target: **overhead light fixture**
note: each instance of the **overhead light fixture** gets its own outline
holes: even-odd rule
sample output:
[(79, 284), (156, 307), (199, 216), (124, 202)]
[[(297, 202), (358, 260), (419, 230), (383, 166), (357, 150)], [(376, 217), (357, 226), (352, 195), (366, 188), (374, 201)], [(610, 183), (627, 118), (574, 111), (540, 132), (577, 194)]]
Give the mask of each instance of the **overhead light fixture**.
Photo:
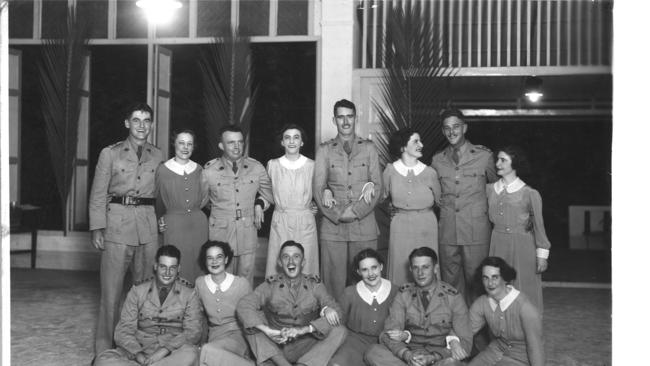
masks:
[(157, 24), (163, 24), (169, 22), (173, 17), (175, 11), (183, 6), (179, 0), (140, 0), (136, 2), (137, 6), (145, 11), (146, 16), (150, 22)]
[(526, 77), (524, 91), (526, 96), (530, 102), (535, 103), (539, 101), (543, 97), (542, 86), (542, 81), (539, 77), (533, 76)]

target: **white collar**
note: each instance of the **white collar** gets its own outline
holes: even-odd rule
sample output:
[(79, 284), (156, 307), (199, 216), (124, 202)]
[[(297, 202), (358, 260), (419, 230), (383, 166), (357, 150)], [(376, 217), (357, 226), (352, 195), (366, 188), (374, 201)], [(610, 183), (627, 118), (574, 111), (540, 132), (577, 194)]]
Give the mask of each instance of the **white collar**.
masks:
[(356, 286), (357, 292), (364, 302), (370, 305), (372, 305), (374, 299), (376, 299), (378, 304), (382, 303), (387, 299), (390, 294), (391, 289), (392, 285), (391, 282), (385, 279), (381, 278), (381, 283), (379, 289), (375, 292), (371, 292), (368, 288), (363, 281), (359, 281)]
[(231, 274), (226, 272), (226, 277), (222, 283), (218, 284), (213, 281), (210, 274), (204, 276), (204, 279), (209, 291), (213, 294), (219, 289), (222, 293), (228, 290), (234, 281), (235, 276)]
[(186, 164), (182, 165), (175, 161), (174, 158), (172, 158), (165, 162), (165, 166), (175, 173), (179, 175), (183, 175), (192, 173), (197, 167), (197, 163), (191, 160)]
[(301, 154), (297, 160), (293, 161), (292, 161), (285, 157), (287, 156), (283, 156), (279, 158), (279, 163), (284, 167), (290, 170), (295, 170), (300, 168), (306, 163), (307, 159), (306, 157)]
[(417, 161), (416, 165), (413, 167), (407, 167), (401, 160), (400, 158), (393, 163), (393, 166), (398, 173), (403, 176), (408, 176), (408, 170), (412, 170), (415, 176), (419, 175), (426, 167), (426, 165), (419, 161)]
[(492, 310), (495, 311), (498, 305), (501, 309), (502, 312), (505, 312), (507, 308), (511, 305), (520, 293), (520, 291), (513, 287), (509, 285), (506, 286), (511, 290), (504, 298), (497, 303), (493, 298), (489, 297), (488, 298), (489, 303)]
[(509, 184), (507, 184), (501, 179), (494, 183), (494, 189), (497, 194), (499, 194), (505, 189), (507, 193), (512, 193), (517, 191), (524, 187), (526, 185), (521, 179), (517, 177), (514, 181)]

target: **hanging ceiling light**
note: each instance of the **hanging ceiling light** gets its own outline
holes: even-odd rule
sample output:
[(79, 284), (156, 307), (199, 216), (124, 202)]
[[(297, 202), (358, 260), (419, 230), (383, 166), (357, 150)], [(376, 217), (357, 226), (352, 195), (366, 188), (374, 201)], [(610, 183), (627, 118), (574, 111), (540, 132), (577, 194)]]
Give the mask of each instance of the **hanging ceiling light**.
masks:
[(542, 80), (535, 76), (528, 76), (525, 81), (525, 95), (531, 103), (535, 103), (539, 101), (543, 97), (542, 86)]
[(149, 21), (158, 24), (162, 24), (171, 20), (176, 10), (182, 7), (182, 3), (177, 0), (140, 0), (135, 3), (136, 5), (144, 10)]

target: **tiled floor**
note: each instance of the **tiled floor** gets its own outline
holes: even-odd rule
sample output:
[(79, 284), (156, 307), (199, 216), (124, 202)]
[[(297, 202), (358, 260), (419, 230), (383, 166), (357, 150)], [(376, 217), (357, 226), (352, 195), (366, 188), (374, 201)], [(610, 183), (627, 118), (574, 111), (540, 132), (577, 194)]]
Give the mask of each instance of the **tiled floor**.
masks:
[[(11, 269), (12, 310), (11, 339), (12, 364), (25, 366), (38, 365), (88, 365), (92, 357), (92, 344), (99, 293), (97, 272), (47, 270)], [(544, 290), (545, 302), (544, 328), (546, 344), (547, 366), (592, 366), (611, 365), (611, 290), (547, 288)]]

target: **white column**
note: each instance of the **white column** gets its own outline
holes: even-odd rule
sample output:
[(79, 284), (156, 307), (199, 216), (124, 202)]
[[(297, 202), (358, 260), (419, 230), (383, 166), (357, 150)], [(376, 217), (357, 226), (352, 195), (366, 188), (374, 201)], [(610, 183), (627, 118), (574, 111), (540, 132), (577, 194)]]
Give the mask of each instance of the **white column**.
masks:
[(320, 2), (320, 18), (315, 19), (316, 33), (320, 25), (321, 38), (318, 46), (317, 65), (317, 109), (318, 117), (316, 123), (316, 142), (319, 143), (336, 136), (336, 128), (332, 121), (332, 107), (336, 101), (344, 98), (351, 100), (352, 93), (354, 42), (354, 26), (355, 0), (325, 0)]

